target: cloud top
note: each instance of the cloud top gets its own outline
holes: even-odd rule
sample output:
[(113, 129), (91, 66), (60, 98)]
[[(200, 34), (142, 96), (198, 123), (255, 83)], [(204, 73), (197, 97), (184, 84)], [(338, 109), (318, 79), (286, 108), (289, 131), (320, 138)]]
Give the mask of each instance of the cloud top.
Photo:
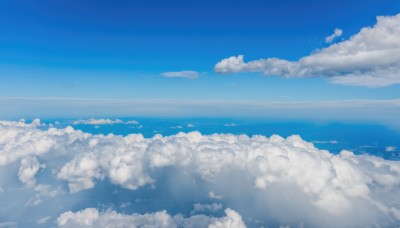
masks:
[[(347, 85), (374, 87), (382, 87), (400, 83), (400, 14), (393, 16), (383, 16), (377, 17), (377, 23), (372, 27), (363, 28), (360, 32), (354, 35), (347, 40), (337, 43), (317, 51), (296, 61), (292, 61), (276, 58), (269, 58), (245, 62), (243, 55), (233, 56), (222, 60), (216, 64), (214, 68), (215, 72), (220, 73), (260, 72), (268, 76), (280, 76), (288, 78), (321, 77), (326, 77), (333, 83)], [(333, 36), (332, 40), (340, 33), (339, 29)], [(328, 36), (327, 41), (332, 39)]]

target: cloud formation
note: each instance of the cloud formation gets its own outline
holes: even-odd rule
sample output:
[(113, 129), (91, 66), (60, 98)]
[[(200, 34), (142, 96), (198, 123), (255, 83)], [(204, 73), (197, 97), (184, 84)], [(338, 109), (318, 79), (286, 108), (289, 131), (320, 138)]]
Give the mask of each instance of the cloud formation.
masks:
[(46, 168), (44, 164), (40, 164), (36, 157), (26, 157), (21, 160), (21, 164), (18, 175), (20, 181), (25, 184), (29, 187), (31, 187), (35, 186), (36, 179), (35, 178), (36, 173), (41, 169), (42, 169)]
[(181, 215), (170, 216), (166, 211), (162, 211), (153, 213), (139, 214), (133, 214), (129, 215), (121, 214), (111, 210), (101, 213), (96, 208), (87, 208), (85, 209), (74, 213), (70, 211), (61, 214), (57, 219), (58, 226), (66, 228), (71, 227), (77, 228), (84, 227), (149, 227), (172, 228), (177, 227), (192, 228), (199, 227), (222, 228), (242, 228), (246, 227), (242, 220), (242, 217), (235, 211), (228, 208), (225, 211), (226, 216), (218, 218), (201, 215), (195, 215), (186, 219)]
[(200, 77), (200, 74), (198, 72), (194, 71), (178, 71), (174, 72), (165, 72), (161, 74), (163, 77), (172, 78), (182, 78), (191, 79), (195, 79)]
[(339, 37), (343, 34), (343, 30), (342, 30), (338, 28), (335, 29), (333, 34), (325, 38), (325, 42), (327, 43), (331, 43), (332, 41), (338, 37)]
[(72, 122), (74, 123), (71, 124), (76, 125), (80, 124), (89, 125), (99, 125), (116, 124), (139, 124), (136, 120), (123, 121), (119, 119), (112, 120), (110, 119), (97, 119), (91, 118), (89, 119), (80, 119)]
[(386, 152), (391, 152), (396, 151), (397, 147), (391, 146), (387, 146), (385, 149)]
[[(12, 196), (16, 194), (13, 182), (8, 178), (15, 176), (28, 188), (24, 190), (29, 197), (23, 198), (24, 194), (18, 193), (19, 200), (10, 202), (7, 197), (1, 199), (7, 207), (27, 208), (31, 207), (52, 208), (46, 211), (36, 211), (35, 217), (29, 218), (20, 217), (20, 220), (50, 222), (47, 217), (57, 218), (57, 224), (61, 226), (91, 226), (132, 223), (137, 224), (166, 224), (174, 226), (194, 227), (200, 224), (210, 224), (216, 227), (225, 227), (229, 224), (236, 228), (246, 222), (250, 226), (274, 226), (285, 225), (296, 226), (302, 223), (306, 226), (327, 227), (363, 227), (375, 224), (384, 227), (400, 225), (400, 201), (397, 197), (400, 193), (400, 162), (363, 155), (358, 156), (347, 150), (336, 155), (317, 148), (295, 135), (285, 138), (275, 135), (268, 137), (257, 135), (250, 137), (246, 135), (221, 134), (203, 135), (199, 132), (181, 133), (170, 136), (155, 135), (151, 138), (145, 138), (140, 134), (131, 134), (124, 137), (116, 135), (94, 135), (75, 130), (71, 127), (44, 129), (33, 124), (3, 121), (0, 125), (0, 184), (3, 188), (1, 196)], [(177, 202), (194, 206), (193, 210), (181, 211), (184, 216), (198, 212), (211, 213), (211, 217), (197, 214), (188, 218), (171, 216), (159, 209), (128, 215), (113, 211), (99, 212), (98, 208), (80, 207), (81, 212), (72, 212), (88, 191), (96, 206), (105, 194), (117, 197), (119, 191), (129, 191), (144, 197), (157, 189), (160, 202)], [(131, 205), (137, 200), (126, 203), (120, 208), (121, 203), (110, 201), (107, 205), (117, 204), (112, 210), (125, 210), (139, 207)], [(0, 220), (9, 221), (6, 211), (0, 209)], [(225, 217), (216, 217), (219, 210), (227, 207)], [(53, 202), (64, 202), (64, 208), (54, 207)], [(116, 191), (106, 192), (116, 187), (104, 187), (108, 184), (121, 188)]]
[(280, 76), (288, 78), (319, 77), (326, 77), (333, 83), (347, 85), (374, 87), (382, 87), (400, 83), (400, 14), (393, 16), (383, 16), (377, 17), (377, 23), (372, 27), (363, 28), (360, 32), (354, 35), (347, 40), (337, 43), (317, 51), (296, 61), (292, 61), (276, 58), (269, 58), (246, 62), (244, 60), (243, 55), (233, 56), (222, 60), (216, 64), (214, 68), (215, 72), (220, 73), (260, 72), (268, 76)]

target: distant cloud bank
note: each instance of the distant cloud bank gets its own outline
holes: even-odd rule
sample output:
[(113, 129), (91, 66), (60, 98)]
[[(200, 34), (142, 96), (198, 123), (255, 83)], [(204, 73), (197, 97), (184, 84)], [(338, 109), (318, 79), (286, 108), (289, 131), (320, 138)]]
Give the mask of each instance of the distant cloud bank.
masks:
[(89, 119), (80, 119), (72, 122), (74, 123), (71, 124), (76, 125), (80, 124), (87, 125), (99, 125), (116, 124), (139, 124), (136, 120), (123, 121), (119, 119), (112, 120), (110, 119), (97, 119), (91, 118)]
[[(347, 40), (332, 45), (317, 51), (296, 61), (289, 61), (284, 59), (274, 58), (268, 58), (245, 62), (243, 55), (233, 56), (222, 60), (216, 64), (214, 68), (215, 72), (220, 73), (260, 72), (268, 76), (280, 76), (288, 78), (319, 77), (326, 77), (333, 83), (347, 85), (373, 87), (382, 87), (400, 83), (400, 14), (393, 16), (383, 16), (377, 17), (377, 23), (372, 27), (363, 28), (360, 32), (352, 36)], [(341, 30), (335, 30), (334, 34), (326, 38), (327, 43), (332, 42), (334, 38), (341, 35)]]

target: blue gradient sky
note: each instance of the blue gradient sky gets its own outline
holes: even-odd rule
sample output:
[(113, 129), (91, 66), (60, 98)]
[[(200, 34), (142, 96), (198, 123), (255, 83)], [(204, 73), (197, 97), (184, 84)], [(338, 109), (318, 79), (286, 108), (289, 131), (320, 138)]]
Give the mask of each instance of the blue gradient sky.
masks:
[[(400, 2), (396, 0), (304, 1), (290, 0), (248, 1), (119, 1), (39, 1), (5, 0), (0, 3), (0, 97), (58, 97), (104, 99), (153, 99), (244, 100), (298, 101), (365, 99), (398, 99), (400, 95), (400, 85), (378, 88), (372, 88), (336, 85), (322, 78), (287, 79), (246, 73), (229, 75), (220, 75), (213, 72), (214, 65), (222, 59), (234, 55), (243, 54), (250, 60), (271, 56), (295, 61), (319, 48), (326, 47), (325, 37), (331, 34), (336, 27), (345, 31), (340, 39), (347, 39), (364, 27), (375, 25), (377, 15), (394, 15), (400, 11)], [(163, 72), (189, 70), (200, 72), (200, 78), (193, 80), (178, 78), (165, 78), (159, 75)]]

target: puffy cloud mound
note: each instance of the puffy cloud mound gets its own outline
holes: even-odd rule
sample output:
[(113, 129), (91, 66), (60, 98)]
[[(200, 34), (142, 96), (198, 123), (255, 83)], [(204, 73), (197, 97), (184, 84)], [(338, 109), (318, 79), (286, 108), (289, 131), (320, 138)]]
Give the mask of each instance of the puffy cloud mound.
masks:
[(246, 227), (242, 220), (242, 217), (236, 212), (228, 208), (225, 210), (226, 216), (220, 218), (210, 217), (203, 215), (198, 215), (186, 218), (180, 215), (172, 216), (163, 211), (153, 213), (139, 214), (133, 214), (129, 215), (121, 214), (111, 210), (101, 213), (95, 208), (88, 208), (74, 213), (70, 211), (61, 214), (57, 219), (58, 226), (67, 228), (72, 227), (76, 228), (83, 227), (161, 227), (169, 228), (178, 227), (192, 228), (197, 227), (224, 228), (242, 228)]
[(36, 182), (35, 176), (38, 171), (43, 168), (45, 168), (45, 165), (39, 163), (36, 157), (26, 157), (21, 160), (21, 165), (20, 167), (18, 176), (20, 181), (30, 187), (31, 187), (35, 186), (35, 182)]
[[(320, 150), (296, 135), (285, 138), (275, 135), (268, 137), (257, 135), (250, 137), (246, 135), (220, 134), (204, 135), (198, 132), (180, 133), (170, 136), (155, 135), (151, 138), (145, 138), (140, 134), (131, 134), (124, 137), (111, 134), (107, 135), (93, 135), (74, 130), (71, 126), (61, 130), (55, 128), (41, 129), (35, 125), (16, 122), (1, 122), (0, 127), (0, 184), (3, 188), (0, 199), (7, 200), (1, 196), (16, 194), (6, 180), (14, 175), (28, 186), (36, 186), (25, 191), (33, 191), (34, 197), (26, 205), (47, 205), (53, 202), (81, 201), (83, 192), (97, 190), (106, 191), (107, 188), (95, 189), (98, 183), (118, 186), (125, 191), (141, 192), (144, 198), (148, 189), (158, 189), (162, 201), (194, 205), (193, 212), (216, 213), (224, 206), (235, 209), (244, 217), (243, 221), (252, 226), (276, 226), (283, 225), (298, 226), (301, 222), (307, 226), (326, 227), (357, 227), (377, 225), (385, 227), (400, 225), (400, 162), (386, 160), (372, 156), (356, 155), (346, 150), (336, 155), (324, 150)], [(138, 226), (150, 221), (154, 224), (173, 224), (181, 226), (196, 227), (196, 223), (208, 224), (212, 227), (238, 227), (242, 220), (236, 212), (227, 209), (226, 216), (215, 220), (203, 215), (194, 215), (188, 219), (168, 216), (165, 212), (145, 214), (125, 215), (110, 211), (100, 214), (97, 209), (87, 209), (76, 213), (68, 212), (60, 216), (57, 221), (61, 225), (73, 224), (93, 226), (123, 221), (137, 222)], [(33, 221), (50, 216), (59, 216), (49, 211), (29, 220)], [(35, 178), (38, 171), (45, 166), (42, 175), (48, 178)], [(59, 194), (66, 184), (71, 194)], [(102, 196), (105, 192), (91, 195), (91, 200)], [(3, 202), (10, 207), (15, 204), (8, 201)], [(0, 220), (10, 221), (5, 217), (0, 216)], [(67, 206), (63, 211), (74, 209)], [(118, 190), (107, 194), (118, 194)], [(192, 197), (195, 192), (199, 192), (196, 197)], [(112, 204), (121, 202), (107, 202)], [(157, 209), (149, 212), (161, 211)], [(189, 214), (188, 210), (182, 214)]]
[[(218, 73), (261, 72), (266, 75), (271, 76), (281, 76), (289, 78), (298, 77), (328, 77), (334, 83), (340, 84), (373, 87), (382, 87), (400, 83), (400, 14), (393, 16), (383, 16), (377, 17), (377, 23), (372, 27), (363, 28), (360, 32), (354, 35), (347, 40), (337, 43), (317, 51), (296, 61), (288, 61), (283, 59), (273, 58), (262, 59), (248, 62), (244, 62), (243, 55), (234, 56), (224, 59), (216, 64), (214, 70)], [(339, 31), (333, 35), (332, 39), (340, 33)], [(327, 41), (331, 40), (328, 36)]]
[(73, 122), (74, 125), (82, 124), (87, 125), (98, 125), (115, 124), (138, 124), (138, 122), (134, 120), (127, 121), (123, 121), (119, 119), (112, 120), (110, 119), (97, 119), (91, 118), (89, 119), (80, 119)]

